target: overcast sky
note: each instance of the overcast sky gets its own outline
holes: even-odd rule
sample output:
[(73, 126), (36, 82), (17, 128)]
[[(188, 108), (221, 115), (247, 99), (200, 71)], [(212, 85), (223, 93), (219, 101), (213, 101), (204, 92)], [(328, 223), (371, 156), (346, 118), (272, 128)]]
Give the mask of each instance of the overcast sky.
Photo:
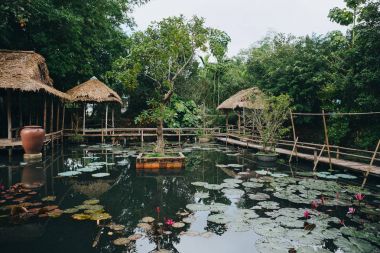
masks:
[(333, 30), (340, 30), (344, 31), (344, 28), (334, 23), (330, 22), (327, 16), (330, 9), (336, 6), (343, 6), (343, 0), (152, 0), (147, 4), (134, 10), (133, 14), (139, 30), (143, 30), (149, 25), (151, 21), (157, 21), (166, 17), (183, 14), (187, 17), (195, 15), (206, 18), (206, 25), (211, 27), (220, 29), (228, 33), (232, 40), (229, 47), (229, 56), (235, 55), (242, 49), (248, 48), (252, 44), (260, 40), (270, 31), (289, 33), (296, 35), (303, 35), (315, 33), (320, 34)]

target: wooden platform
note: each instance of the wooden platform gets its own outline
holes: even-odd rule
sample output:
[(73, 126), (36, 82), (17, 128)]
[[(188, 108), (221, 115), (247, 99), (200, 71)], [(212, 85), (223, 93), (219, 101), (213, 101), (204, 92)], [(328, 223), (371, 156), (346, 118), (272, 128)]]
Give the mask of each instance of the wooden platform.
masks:
[[(16, 139), (10, 139), (12, 140), (6, 139), (0, 139), (0, 149), (9, 149), (20, 148), (22, 147), (22, 143), (20, 139), (18, 138)], [(63, 131), (56, 131), (58, 132), (54, 132), (46, 134), (44, 144), (46, 145), (54, 141), (61, 139), (63, 136)]]
[[(367, 172), (369, 165), (370, 164), (366, 164), (358, 162), (345, 160), (341, 159), (331, 158), (331, 162), (333, 165), (357, 171)], [(257, 149), (261, 149), (263, 146), (256, 144), (245, 141), (229, 138), (223, 137), (217, 137), (216, 139), (222, 142), (239, 146)], [(292, 156), (307, 160), (314, 161), (315, 157), (312, 155), (298, 152)], [(280, 148), (276, 148), (276, 152), (280, 154), (291, 155), (292, 151), (288, 149)], [(380, 167), (373, 165), (369, 174), (380, 175)], [(319, 162), (325, 163), (329, 164), (329, 158), (324, 156), (320, 156)]]

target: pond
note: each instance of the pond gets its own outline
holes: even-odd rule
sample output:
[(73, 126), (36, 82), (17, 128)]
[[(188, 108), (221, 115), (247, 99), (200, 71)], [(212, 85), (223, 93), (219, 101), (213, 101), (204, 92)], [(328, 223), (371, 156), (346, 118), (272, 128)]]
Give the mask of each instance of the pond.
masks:
[[(232, 252), (380, 252), (380, 188), (373, 179), (364, 190), (359, 187), (362, 176), (337, 169), (331, 172), (319, 167), (318, 174), (313, 176), (311, 172), (312, 165), (299, 163), (296, 167), (289, 167), (282, 158), (276, 164), (259, 163), (254, 159), (254, 150), (246, 150), (215, 143), (202, 144), (183, 144), (181, 150), (186, 156), (186, 166), (184, 170), (144, 171), (135, 169), (135, 159), (140, 150), (151, 150), (152, 146), (130, 145), (126, 147), (95, 144), (76, 146), (71, 145), (48, 151), (42, 162), (26, 163), (16, 158), (12, 161), (0, 160), (0, 245), (1, 252), (82, 252)], [(170, 144), (171, 149), (179, 149), (175, 144)]]

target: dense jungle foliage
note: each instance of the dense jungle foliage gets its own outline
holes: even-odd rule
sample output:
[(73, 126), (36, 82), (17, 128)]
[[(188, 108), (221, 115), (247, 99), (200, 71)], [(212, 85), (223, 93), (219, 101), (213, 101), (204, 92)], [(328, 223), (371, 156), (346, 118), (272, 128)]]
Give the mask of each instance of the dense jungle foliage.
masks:
[[(345, 0), (346, 8), (333, 8), (327, 15), (331, 21), (348, 27), (346, 34), (338, 31), (332, 31), (326, 34), (315, 34), (302, 37), (279, 33), (271, 33), (248, 49), (243, 50), (235, 57), (226, 57), (230, 37), (222, 31), (201, 26), (197, 27), (196, 40), (188, 41), (187, 29), (175, 30), (166, 29), (169, 24), (175, 27), (175, 23), (190, 27), (193, 21), (203, 22), (201, 18), (185, 20), (181, 17), (172, 18), (172, 23), (157, 23), (147, 30), (135, 32), (133, 20), (130, 15), (132, 9), (148, 0), (84, 0), (80, 1), (42, 0), (5, 0), (0, 2), (0, 48), (22, 50), (34, 50), (45, 57), (56, 87), (64, 91), (95, 75), (120, 93), (129, 95), (129, 107), (124, 116), (131, 118), (131, 122), (144, 111), (151, 109), (151, 105), (161, 101), (156, 94), (155, 81), (146, 73), (167, 74), (167, 82), (162, 82), (162, 94), (171, 90), (175, 96), (165, 107), (169, 116), (165, 120), (165, 126), (195, 126), (200, 124), (202, 111), (206, 110), (211, 116), (220, 114), (215, 109), (218, 104), (241, 89), (256, 86), (268, 93), (275, 95), (288, 94), (293, 102), (294, 110), (298, 112), (319, 112), (323, 109), (327, 112), (370, 112), (380, 111), (380, 2), (372, 0)], [(380, 134), (380, 115), (356, 116), (328, 116), (329, 135), (332, 143), (373, 149)], [(321, 142), (323, 138), (322, 121), (320, 117), (312, 116), (296, 117), (297, 132), (301, 139)], [(162, 43), (172, 50), (167, 54), (161, 54), (153, 49), (160, 35)], [(146, 58), (132, 64), (128, 59), (154, 53), (153, 59), (161, 58), (166, 60), (153, 62)], [(186, 67), (179, 76), (166, 69), (169, 65), (178, 70), (186, 63)], [(183, 39), (185, 43), (170, 44), (170, 36)], [(223, 118), (215, 116), (212, 125), (223, 125)], [(208, 53), (192, 55), (196, 46)], [(148, 31), (154, 27), (158, 30)], [(153, 51), (143, 51), (147, 48)]]

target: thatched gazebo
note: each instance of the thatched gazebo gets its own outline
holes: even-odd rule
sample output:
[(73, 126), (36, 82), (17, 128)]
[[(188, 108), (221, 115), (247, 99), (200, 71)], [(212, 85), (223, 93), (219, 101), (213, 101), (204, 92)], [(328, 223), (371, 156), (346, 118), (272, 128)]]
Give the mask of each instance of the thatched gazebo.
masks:
[(262, 91), (256, 87), (251, 88), (245, 89), (238, 92), (220, 104), (217, 109), (225, 112), (226, 116), (226, 130), (228, 130), (228, 116), (230, 111), (237, 112), (238, 118), (238, 127), (239, 133), (241, 128), (241, 113), (243, 113), (243, 124), (246, 128), (246, 123), (245, 110), (260, 110), (264, 108), (264, 101), (265, 97)]
[[(19, 128), (14, 127), (16, 119), (18, 127), (23, 127), (25, 123), (30, 125), (33, 124), (39, 125), (42, 123), (46, 132), (53, 132), (54, 128), (53, 122), (54, 120), (54, 104), (56, 104), (56, 125), (57, 131), (61, 128), (59, 124), (60, 116), (60, 109), (62, 106), (62, 129), (64, 122), (64, 105), (61, 100), (71, 100), (70, 96), (60, 91), (56, 90), (53, 86), (53, 82), (49, 75), (48, 69), (44, 58), (40, 55), (32, 51), (20, 51), (0, 50), (0, 111), (7, 112), (0, 115), (6, 115), (5, 119), (1, 119), (1, 129), (7, 128), (7, 141), (11, 143), (14, 135), (11, 132), (17, 132)], [(50, 112), (50, 130), (47, 129), (47, 99), (51, 101)], [(2, 130), (0, 135), (6, 135)], [(25, 114), (28, 114), (29, 120), (27, 118)], [(23, 96), (25, 94), (29, 95), (27, 97)], [(7, 127), (3, 126), (6, 122)]]
[[(91, 79), (67, 91), (67, 94), (71, 96), (73, 102), (78, 102), (83, 103), (83, 134), (85, 134), (86, 122), (86, 109), (87, 103), (106, 103), (105, 124), (105, 128), (107, 133), (108, 125), (107, 126), (108, 118), (108, 104), (111, 103), (122, 104), (122, 101), (119, 95), (105, 84), (97, 79), (96, 77), (92, 77)], [(114, 108), (112, 108), (112, 128), (114, 128)]]

